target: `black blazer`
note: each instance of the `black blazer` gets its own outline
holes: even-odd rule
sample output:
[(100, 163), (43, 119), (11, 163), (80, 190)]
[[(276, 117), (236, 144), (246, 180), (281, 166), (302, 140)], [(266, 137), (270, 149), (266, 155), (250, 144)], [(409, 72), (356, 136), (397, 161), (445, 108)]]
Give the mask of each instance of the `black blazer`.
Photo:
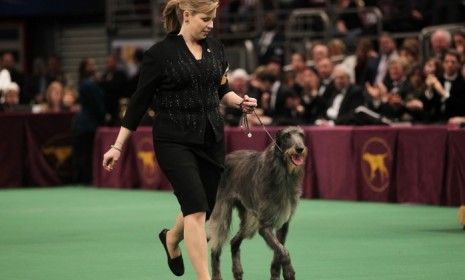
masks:
[[(435, 99), (439, 102), (435, 106), (442, 106), (441, 110), (439, 110), (440, 114), (438, 118), (443, 121), (447, 121), (450, 118), (456, 116), (465, 116), (465, 81), (462, 75), (459, 72), (456, 79), (452, 81), (450, 92), (450, 96), (445, 102), (444, 106), (440, 103), (440, 99)], [(445, 82), (444, 76), (439, 78), (440, 83), (444, 86)]]
[[(339, 109), (338, 116), (336, 120), (334, 120), (335, 124), (340, 125), (347, 125), (356, 123), (355, 116), (355, 109), (359, 106), (364, 105), (364, 96), (361, 88), (355, 85), (350, 85), (347, 89), (344, 97), (342, 101)], [(333, 95), (333, 100), (331, 104), (336, 96), (336, 94)]]
[(144, 57), (137, 89), (131, 98), (122, 125), (131, 130), (135, 130), (144, 114), (152, 103), (156, 113), (153, 130), (155, 140), (172, 142), (202, 144), (207, 126), (210, 125), (213, 129), (216, 141), (222, 141), (224, 122), (219, 110), (219, 101), (229, 90), (227, 82), (222, 84), (222, 78), (228, 66), (225, 58), (223, 46), (219, 41), (209, 38), (202, 40), (202, 59), (197, 61), (188, 48), (183, 38), (175, 33), (169, 33), (165, 39), (154, 45), (144, 53)]

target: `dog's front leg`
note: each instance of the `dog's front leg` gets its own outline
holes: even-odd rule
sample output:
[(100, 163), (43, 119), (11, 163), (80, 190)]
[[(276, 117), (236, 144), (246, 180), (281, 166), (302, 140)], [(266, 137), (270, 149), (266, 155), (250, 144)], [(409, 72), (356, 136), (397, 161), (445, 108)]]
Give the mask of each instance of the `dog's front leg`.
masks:
[(285, 280), (295, 280), (295, 272), (292, 266), (290, 256), (288, 250), (281, 243), (273, 232), (271, 227), (264, 227), (259, 230), (260, 234), (264, 239), (268, 245), (273, 249), (274, 253), (278, 259), (283, 268), (283, 275)]
[[(279, 259), (279, 255), (274, 252), (274, 255), (270, 270), (271, 274), (271, 280), (280, 280), (281, 263)], [(284, 246), (289, 227), (289, 223), (287, 221), (281, 228), (277, 230), (276, 235), (277, 238), (280, 243)]]

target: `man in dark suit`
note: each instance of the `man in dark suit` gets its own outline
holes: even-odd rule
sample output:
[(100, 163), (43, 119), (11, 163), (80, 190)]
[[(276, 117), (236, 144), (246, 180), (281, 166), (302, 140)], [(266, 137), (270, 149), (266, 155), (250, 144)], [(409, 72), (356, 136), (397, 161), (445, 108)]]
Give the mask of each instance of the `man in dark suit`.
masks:
[(366, 80), (372, 84), (381, 83), (384, 79), (387, 73), (388, 67), (390, 61), (398, 56), (396, 49), (396, 44), (393, 38), (390, 34), (386, 33), (382, 33), (378, 39), (379, 45), (379, 56), (375, 58), (369, 59), (367, 63), (367, 71)]
[(284, 117), (286, 117), (287, 113), (286, 108), (286, 98), (289, 96), (294, 96), (295, 94), (292, 89), (283, 84), (277, 79), (276, 75), (272, 70), (265, 68), (261, 70), (256, 72), (256, 79), (259, 83), (260, 88), (262, 92), (260, 97), (261, 101), (260, 105), (266, 115), (274, 119), (278, 119)]
[(439, 113), (438, 119), (441, 121), (446, 121), (450, 118), (457, 116), (465, 116), (465, 81), (460, 72), (461, 68), (460, 55), (457, 51), (450, 49), (445, 54), (442, 62), (444, 71), (443, 77), (438, 78), (444, 89), (443, 95), (440, 93), (441, 97), (436, 99)]
[(369, 105), (378, 113), (393, 120), (400, 121), (402, 116), (405, 112), (405, 107), (404, 107), (407, 95), (411, 92), (411, 87), (407, 78), (407, 62), (400, 58), (395, 58), (390, 61), (388, 67), (388, 72), (382, 83), (378, 83), (377, 86), (380, 92), (377, 98), (370, 94), (372, 98), (370, 100)]
[(278, 28), (277, 19), (276, 15), (272, 12), (270, 12), (265, 15), (264, 20), (264, 30), (260, 34), (256, 42), (257, 55), (258, 65), (265, 65), (273, 58), (278, 58), (282, 61), (284, 54), (284, 37)]
[(119, 116), (119, 103), (120, 99), (127, 96), (127, 83), (128, 79), (124, 71), (123, 71), (117, 67), (117, 58), (113, 55), (108, 55), (106, 59), (106, 68), (104, 73), (100, 82), (100, 86), (103, 90), (104, 94), (105, 107), (111, 118), (109, 121), (109, 125), (119, 125), (120, 121)]
[(333, 72), (334, 84), (334, 89), (331, 95), (331, 99), (329, 105), (326, 110), (326, 114), (324, 119), (317, 120), (316, 124), (326, 124), (347, 125), (356, 123), (355, 114), (355, 108), (364, 104), (364, 98), (362, 90), (357, 86), (350, 83), (350, 71), (345, 66), (340, 64), (335, 67)]
[(319, 75), (320, 81), (320, 85), (318, 89), (317, 95), (322, 102), (326, 104), (329, 102), (332, 97), (332, 94), (334, 90), (334, 85), (333, 76), (334, 65), (332, 61), (328, 58), (322, 58), (317, 64), (317, 70)]

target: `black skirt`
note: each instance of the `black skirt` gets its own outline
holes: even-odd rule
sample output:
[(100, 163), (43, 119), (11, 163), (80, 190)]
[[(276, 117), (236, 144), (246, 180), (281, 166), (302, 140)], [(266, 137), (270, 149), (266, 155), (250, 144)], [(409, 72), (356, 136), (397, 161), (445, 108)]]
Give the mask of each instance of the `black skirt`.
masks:
[(156, 141), (154, 136), (154, 148), (156, 157), (160, 167), (170, 182), (177, 198), (184, 216), (195, 213), (202, 212), (206, 212), (208, 219), (215, 204), (218, 185), (224, 166), (225, 149), (223, 141), (217, 142), (213, 131), (211, 125), (207, 125), (204, 144), (191, 144), (161, 141)]

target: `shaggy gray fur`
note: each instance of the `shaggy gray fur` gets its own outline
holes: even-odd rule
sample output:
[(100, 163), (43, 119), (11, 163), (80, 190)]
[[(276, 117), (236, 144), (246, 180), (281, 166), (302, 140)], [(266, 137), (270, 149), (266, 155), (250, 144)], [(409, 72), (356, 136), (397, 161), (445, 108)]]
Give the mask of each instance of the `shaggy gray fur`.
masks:
[(257, 230), (274, 252), (274, 256), (271, 266), (271, 280), (279, 280), (282, 266), (284, 280), (295, 280), (295, 273), (291, 263), (289, 252), (284, 246), (289, 224), (300, 198), (302, 182), (305, 164), (297, 165), (291, 160), (304, 162), (308, 152), (305, 146), (303, 129), (296, 127), (288, 127), (278, 132), (276, 138), (276, 144), (272, 143), (262, 152), (244, 150), (233, 152), (226, 157), (225, 170), (220, 181), (217, 197), (217, 202), (210, 219), (210, 236), (213, 280), (221, 280), (220, 259), (222, 248), (228, 237), (233, 208), (237, 209), (241, 221), (239, 230), (230, 242), (232, 255), (234, 280), (242, 279), (243, 272), (240, 260), (240, 246), (243, 238), (252, 238)]

